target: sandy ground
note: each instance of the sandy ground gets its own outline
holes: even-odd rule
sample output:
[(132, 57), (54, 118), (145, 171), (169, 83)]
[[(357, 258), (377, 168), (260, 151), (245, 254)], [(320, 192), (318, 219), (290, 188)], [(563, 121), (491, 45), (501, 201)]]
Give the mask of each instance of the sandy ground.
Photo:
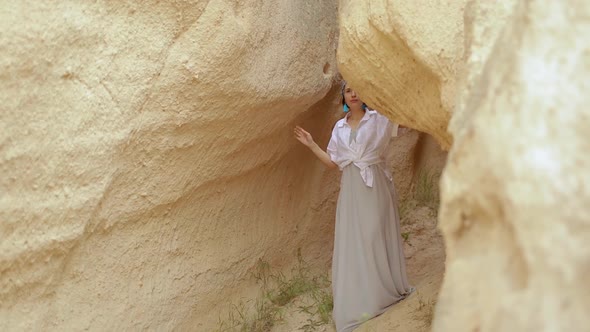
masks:
[[(436, 300), (444, 272), (444, 243), (436, 227), (436, 218), (435, 211), (428, 207), (418, 207), (411, 210), (406, 217), (402, 218), (402, 233), (408, 233), (405, 249), (407, 260), (408, 276), (411, 283), (418, 289), (410, 297), (394, 306), (383, 314), (367, 322), (356, 330), (360, 332), (383, 332), (387, 331), (404, 332), (415, 332), (429, 331)], [(313, 331), (335, 332), (332, 323), (320, 326), (310, 327), (310, 320), (314, 318), (300, 309), (308, 301), (307, 297), (303, 296), (285, 307), (284, 318), (282, 322), (273, 327), (272, 332)]]

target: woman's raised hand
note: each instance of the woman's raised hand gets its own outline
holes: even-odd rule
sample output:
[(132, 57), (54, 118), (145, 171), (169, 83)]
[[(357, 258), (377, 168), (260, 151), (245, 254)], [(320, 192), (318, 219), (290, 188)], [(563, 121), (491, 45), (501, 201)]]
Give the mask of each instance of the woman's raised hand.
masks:
[(295, 138), (301, 142), (303, 144), (308, 147), (310, 147), (314, 142), (312, 137), (311, 134), (306, 131), (302, 128), (298, 126), (296, 126), (294, 130)]

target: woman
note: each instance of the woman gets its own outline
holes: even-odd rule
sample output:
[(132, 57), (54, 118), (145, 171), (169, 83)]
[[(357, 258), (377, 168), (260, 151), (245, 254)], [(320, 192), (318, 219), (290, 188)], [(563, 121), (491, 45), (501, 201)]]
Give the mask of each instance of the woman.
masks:
[(408, 284), (401, 238), (397, 199), (391, 175), (385, 164), (385, 157), (394, 126), (387, 118), (368, 108), (359, 98), (355, 91), (344, 83), (342, 91), (343, 105), (346, 116), (335, 124), (326, 153), (317, 145), (310, 134), (300, 127), (295, 127), (295, 137), (305, 145), (327, 166), (331, 168), (339, 167), (342, 172), (341, 185), (337, 206), (334, 247), (332, 267), (332, 286), (334, 301), (333, 317), (338, 332), (352, 331), (361, 323), (382, 313), (390, 306), (407, 297), (414, 289)]

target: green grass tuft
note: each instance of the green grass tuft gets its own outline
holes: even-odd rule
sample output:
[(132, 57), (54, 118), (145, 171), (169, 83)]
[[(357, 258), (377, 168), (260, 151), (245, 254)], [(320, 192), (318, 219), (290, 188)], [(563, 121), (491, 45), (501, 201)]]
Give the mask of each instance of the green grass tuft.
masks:
[(307, 313), (311, 316), (302, 328), (306, 332), (312, 331), (321, 326), (330, 323), (333, 306), (333, 302), (328, 274), (316, 275), (311, 273), (308, 265), (303, 259), (299, 249), (297, 255), (298, 263), (289, 276), (279, 272), (274, 274), (269, 264), (263, 260), (259, 261), (252, 275), (260, 286), (261, 294), (249, 311), (245, 308), (249, 302), (240, 301), (237, 305), (232, 305), (227, 317), (219, 320), (217, 332), (257, 332), (270, 331), (272, 327), (283, 320), (284, 307), (292, 302), (297, 298), (304, 295), (308, 296), (311, 304), (298, 307), (301, 311)]

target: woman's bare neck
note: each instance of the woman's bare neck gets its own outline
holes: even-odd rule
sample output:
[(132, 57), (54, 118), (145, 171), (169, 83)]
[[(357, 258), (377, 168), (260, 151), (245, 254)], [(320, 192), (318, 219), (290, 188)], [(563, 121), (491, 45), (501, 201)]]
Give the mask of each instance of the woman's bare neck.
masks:
[(350, 113), (348, 117), (348, 121), (358, 121), (363, 118), (364, 114), (365, 114), (365, 110), (361, 109), (351, 109)]

